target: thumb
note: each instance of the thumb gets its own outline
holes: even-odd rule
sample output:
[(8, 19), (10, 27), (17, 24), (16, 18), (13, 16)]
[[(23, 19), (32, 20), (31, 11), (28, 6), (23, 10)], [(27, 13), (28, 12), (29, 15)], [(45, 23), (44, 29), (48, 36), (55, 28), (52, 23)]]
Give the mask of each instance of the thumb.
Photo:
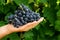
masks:
[(38, 23), (42, 22), (44, 18), (45, 17), (41, 17), (37, 22)]

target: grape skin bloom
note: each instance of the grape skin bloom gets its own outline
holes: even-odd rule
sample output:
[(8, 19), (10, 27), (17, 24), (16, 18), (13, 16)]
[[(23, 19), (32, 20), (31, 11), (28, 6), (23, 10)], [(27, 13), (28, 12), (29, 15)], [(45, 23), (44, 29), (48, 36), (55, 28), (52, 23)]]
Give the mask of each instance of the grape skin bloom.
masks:
[[(14, 13), (13, 15), (11, 15), (8, 17), (9, 20), (8, 21), (11, 22), (11, 24), (13, 24), (14, 25), (14, 27), (16, 27), (19, 28), (20, 26), (24, 25), (30, 22), (37, 21), (40, 19), (40, 14), (32, 11), (32, 10), (29, 9), (29, 8), (22, 4), (20, 5), (20, 7), (18, 7), (18, 9)], [(19, 8), (21, 8), (19, 9)]]

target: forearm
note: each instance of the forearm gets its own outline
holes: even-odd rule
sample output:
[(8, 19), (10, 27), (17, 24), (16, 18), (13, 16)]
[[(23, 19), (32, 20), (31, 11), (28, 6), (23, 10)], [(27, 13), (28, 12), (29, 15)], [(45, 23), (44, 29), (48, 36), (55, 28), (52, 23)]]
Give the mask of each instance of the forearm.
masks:
[(9, 34), (10, 34), (10, 33), (7, 28), (8, 25), (4, 25), (6, 26), (0, 27), (0, 39), (5, 36)]

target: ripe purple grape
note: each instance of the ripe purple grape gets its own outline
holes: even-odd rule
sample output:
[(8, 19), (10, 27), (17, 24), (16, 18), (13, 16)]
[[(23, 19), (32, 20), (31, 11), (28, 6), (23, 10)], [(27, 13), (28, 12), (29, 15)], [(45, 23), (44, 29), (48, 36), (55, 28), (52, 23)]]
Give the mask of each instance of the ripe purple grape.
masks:
[(26, 5), (21, 4), (19, 8), (18, 6), (18, 9), (14, 12), (15, 14), (14, 15), (10, 15), (8, 18), (9, 20), (7, 21), (11, 22), (12, 25), (13, 23), (14, 27), (18, 27), (17, 28), (30, 22), (37, 21), (40, 19), (40, 14), (32, 11), (32, 10), (25, 6)]
[(24, 22), (25, 20), (27, 23), (28, 19), (29, 18), (24, 18)]

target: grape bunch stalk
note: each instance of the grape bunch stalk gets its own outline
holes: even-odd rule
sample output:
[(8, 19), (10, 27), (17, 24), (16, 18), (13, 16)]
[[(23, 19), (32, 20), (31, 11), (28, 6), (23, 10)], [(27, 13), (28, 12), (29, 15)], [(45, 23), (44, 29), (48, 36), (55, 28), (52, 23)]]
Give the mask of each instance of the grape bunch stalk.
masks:
[(37, 21), (40, 19), (40, 14), (35, 12), (34, 12), (26, 6), (23, 4), (19, 5), (19, 7), (17, 9), (14, 13), (15, 14), (11, 14), (8, 18), (9, 23), (14, 25), (14, 27), (18, 27), (17, 28), (26, 24), (30, 22)]

